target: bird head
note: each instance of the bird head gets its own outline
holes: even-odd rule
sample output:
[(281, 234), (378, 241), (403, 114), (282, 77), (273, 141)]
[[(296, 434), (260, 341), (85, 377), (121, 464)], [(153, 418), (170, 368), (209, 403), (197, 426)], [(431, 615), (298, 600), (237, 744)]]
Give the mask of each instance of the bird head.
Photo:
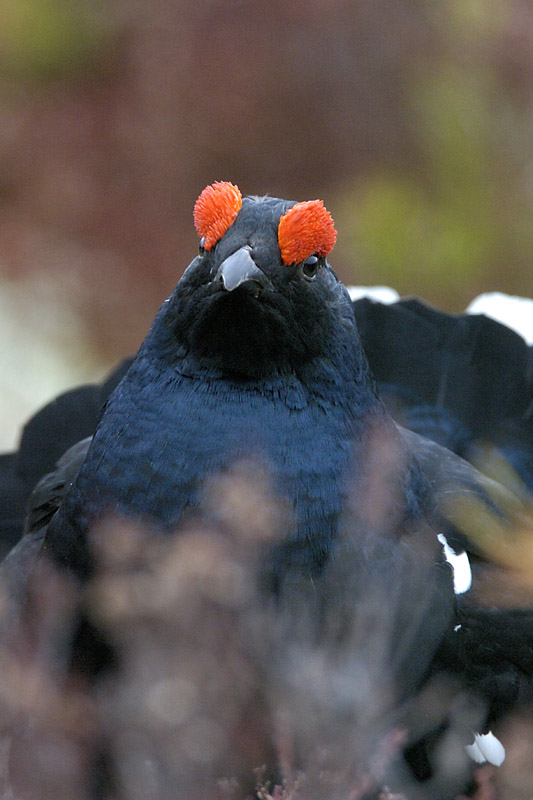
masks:
[(200, 240), (199, 253), (186, 270), (163, 314), (166, 328), (171, 331), (180, 353), (212, 368), (251, 377), (289, 370), (312, 359), (328, 355), (333, 347), (332, 337), (348, 327), (353, 338), (355, 325), (348, 295), (326, 260), (335, 243), (336, 233), (332, 217), (319, 199), (301, 203), (269, 197), (242, 196), (237, 187), (227, 182), (217, 182), (205, 188), (195, 204), (194, 221)]

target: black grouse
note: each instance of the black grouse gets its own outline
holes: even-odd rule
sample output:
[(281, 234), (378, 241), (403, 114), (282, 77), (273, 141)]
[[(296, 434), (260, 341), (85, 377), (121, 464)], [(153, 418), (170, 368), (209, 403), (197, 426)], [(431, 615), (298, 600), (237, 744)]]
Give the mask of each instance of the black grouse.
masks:
[[(330, 561), (338, 565), (340, 558), (363, 583), (398, 581), (401, 586), (390, 658), (400, 700), (413, 694), (428, 675), (440, 669), (465, 674), (476, 671), (475, 654), (487, 632), (502, 681), (484, 681), (484, 673), (470, 676), (484, 700), (484, 720), (490, 720), (530, 694), (533, 651), (530, 613), (519, 614), (519, 663), (509, 664), (498, 642), (499, 626), (479, 609), (462, 606), (454, 590), (454, 575), (445, 553), (470, 551), (481, 564), (484, 556), (483, 538), (461, 510), (464, 497), (500, 523), (491, 533), (505, 539), (507, 525), (523, 508), (520, 499), (444, 447), (420, 436), (435, 424), (413, 424), (414, 433), (397, 426), (381, 401), (364, 353), (355, 316), (364, 330), (364, 315), (354, 305), (326, 259), (336, 239), (333, 221), (321, 201), (295, 202), (268, 197), (243, 197), (231, 183), (219, 182), (205, 188), (195, 205), (195, 221), (201, 249), (161, 309), (131, 366), (109, 397), (94, 436), (67, 452), (54, 472), (42, 480), (32, 496), (24, 536), (3, 566), (16, 584), (24, 581), (39, 551), (46, 553), (82, 581), (89, 579), (95, 566), (89, 532), (103, 517), (141, 520), (162, 534), (173, 533), (181, 521), (217, 513), (205, 507), (206, 488), (222, 473), (248, 461), (261, 464), (271, 479), (274, 495), (282, 510), (278, 539), (265, 555), (260, 578), (265, 591), (279, 597), (295, 578), (318, 587)], [(404, 416), (414, 405), (406, 387), (401, 406)], [(455, 432), (462, 422), (439, 422), (437, 428)], [(367, 586), (360, 586), (353, 604), (363, 602)], [(372, 335), (365, 335), (370, 356)], [(337, 592), (349, 603), (341, 584)], [(451, 434), (442, 443), (453, 444)]]

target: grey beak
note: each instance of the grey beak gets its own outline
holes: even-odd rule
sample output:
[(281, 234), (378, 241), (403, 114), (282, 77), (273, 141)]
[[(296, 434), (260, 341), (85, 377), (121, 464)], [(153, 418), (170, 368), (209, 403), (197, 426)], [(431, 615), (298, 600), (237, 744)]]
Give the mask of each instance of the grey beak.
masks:
[(270, 281), (262, 271), (255, 263), (252, 258), (248, 247), (242, 247), (223, 261), (218, 270), (215, 278), (223, 281), (224, 289), (229, 292), (246, 282), (254, 282), (264, 289), (270, 285)]

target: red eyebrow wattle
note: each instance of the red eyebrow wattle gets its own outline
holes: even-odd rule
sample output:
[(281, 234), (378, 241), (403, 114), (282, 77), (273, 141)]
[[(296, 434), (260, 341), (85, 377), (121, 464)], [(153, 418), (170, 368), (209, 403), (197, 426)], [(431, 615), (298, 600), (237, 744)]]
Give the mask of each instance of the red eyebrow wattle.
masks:
[(334, 247), (337, 235), (333, 219), (321, 200), (314, 200), (297, 203), (288, 210), (285, 215), (281, 217), (278, 229), (278, 242), (283, 263), (289, 265), (300, 263), (310, 256), (316, 254), (322, 257), (326, 256)]
[(199, 236), (205, 239), (204, 246), (206, 250), (210, 250), (222, 237), (235, 220), (242, 205), (242, 196), (238, 187), (228, 181), (218, 181), (207, 186), (199, 196), (195, 204), (193, 213), (195, 227)]

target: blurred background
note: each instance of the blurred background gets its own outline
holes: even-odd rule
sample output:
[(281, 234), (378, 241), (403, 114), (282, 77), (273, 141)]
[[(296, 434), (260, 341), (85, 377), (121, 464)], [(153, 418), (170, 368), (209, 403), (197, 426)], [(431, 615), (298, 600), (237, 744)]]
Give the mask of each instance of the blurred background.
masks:
[(244, 0), (3, 0), (0, 10), (0, 364), (0, 450), (14, 446), (23, 419), (59, 391), (73, 384), (100, 379), (109, 367), (137, 348), (154, 314), (197, 251), (191, 208), (202, 188), (215, 180), (232, 180), (246, 193), (268, 193), (298, 200), (322, 198), (334, 216), (340, 238), (330, 261), (346, 283), (392, 284), (401, 294), (416, 294), (445, 309), (459, 312), (480, 291), (496, 290), (527, 295), (533, 291), (532, 247), (533, 167), (533, 6), (530, 0), (316, 0), (271, 1), (267, 6)]

